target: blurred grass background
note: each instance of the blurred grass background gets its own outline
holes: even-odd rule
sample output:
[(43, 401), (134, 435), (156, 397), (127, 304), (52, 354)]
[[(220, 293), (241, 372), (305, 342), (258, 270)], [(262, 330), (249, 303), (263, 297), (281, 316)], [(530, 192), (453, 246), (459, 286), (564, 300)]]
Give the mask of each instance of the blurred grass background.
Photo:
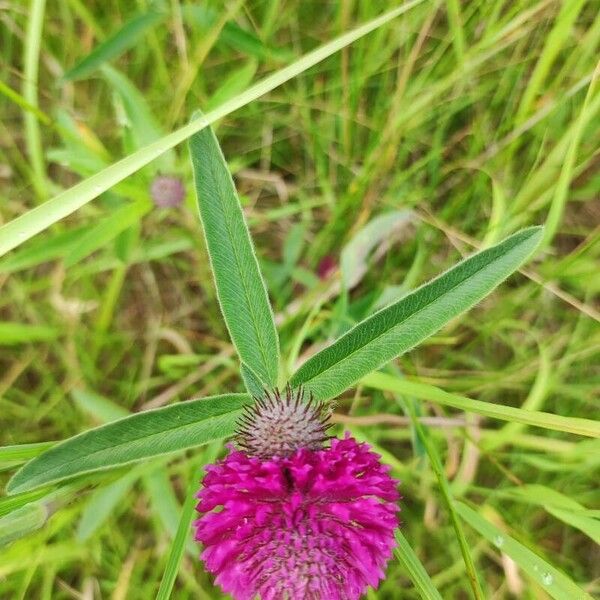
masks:
[[(482, 244), (490, 244), (523, 225), (547, 223), (547, 241), (537, 259), (477, 307), (394, 365), (406, 375), (460, 394), (492, 402), (590, 418), (598, 418), (600, 335), (598, 307), (600, 236), (600, 95), (594, 80), (600, 35), (597, 3), (592, 1), (428, 1), (219, 123), (216, 130), (238, 185), (277, 315), (284, 355), (294, 364), (380, 306), (416, 287)], [(193, 198), (187, 149), (181, 145), (0, 261), (0, 445), (6, 446), (59, 440), (121, 415), (193, 397), (242, 389), (234, 353), (219, 312)], [(0, 7), (1, 70), (0, 99), (0, 223), (6, 222), (185, 122), (196, 109), (210, 110), (314, 47), (396, 5), (390, 2), (263, 0), (190, 3), (44, 1), (6, 1)], [(218, 445), (84, 481), (43, 499), (41, 512), (0, 533), (9, 543), (0, 548), (0, 598), (148, 598), (156, 596), (189, 481), (222, 451)], [(419, 404), (454, 496), (484, 507), (487, 518), (594, 594), (600, 591), (598, 443), (564, 434), (461, 415), (434, 405)], [(382, 452), (402, 482), (403, 533), (445, 599), (470, 597), (460, 551), (424, 449), (409, 424), (397, 420), (409, 400), (361, 388), (338, 401), (338, 419)], [(486, 598), (548, 598), (544, 588), (465, 525)], [(190, 543), (176, 583), (175, 598), (219, 598)], [(187, 194), (180, 207), (155, 207), (149, 189), (159, 174), (182, 180)], [(391, 562), (386, 582), (371, 598), (418, 598), (400, 564)], [(44, 444), (0, 453), (0, 483)], [(0, 498), (1, 516), (40, 494), (23, 498)]]

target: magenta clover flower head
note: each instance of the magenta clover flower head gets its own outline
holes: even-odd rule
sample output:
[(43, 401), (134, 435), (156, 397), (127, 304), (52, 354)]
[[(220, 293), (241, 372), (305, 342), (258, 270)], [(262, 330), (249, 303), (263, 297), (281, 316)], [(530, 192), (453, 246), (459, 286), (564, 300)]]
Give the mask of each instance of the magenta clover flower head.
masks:
[(208, 570), (216, 576), (216, 583), (236, 600), (358, 600), (369, 586), (377, 587), (395, 545), (394, 531), (398, 524), (398, 482), (390, 477), (389, 470), (367, 444), (359, 443), (347, 434), (344, 439), (332, 438), (326, 448), (328, 413), (310, 397), (306, 400), (301, 389), (293, 391), (288, 387), (283, 395), (276, 390), (257, 400), (244, 416), (238, 435), (239, 451), (231, 445), (226, 459), (207, 467), (197, 506), (200, 518), (195, 521), (196, 537), (204, 546), (202, 557)]

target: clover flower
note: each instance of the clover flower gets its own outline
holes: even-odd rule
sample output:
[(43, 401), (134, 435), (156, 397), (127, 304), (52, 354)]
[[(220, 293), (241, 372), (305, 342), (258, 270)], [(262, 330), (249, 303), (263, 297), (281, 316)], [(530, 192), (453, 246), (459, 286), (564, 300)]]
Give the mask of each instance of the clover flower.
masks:
[(185, 196), (185, 188), (181, 179), (175, 176), (167, 175), (158, 175), (152, 182), (150, 189), (150, 195), (155, 205), (160, 208), (170, 208), (179, 206), (182, 203)]
[(195, 522), (196, 539), (204, 545), (202, 557), (208, 570), (216, 576), (216, 583), (236, 600), (300, 600), (356, 600), (371, 586), (376, 587), (382, 578), (394, 545), (394, 529), (398, 526), (397, 483), (367, 444), (359, 443), (348, 435), (343, 439), (332, 438), (329, 447), (323, 447), (327, 425), (322, 406), (303, 398), (302, 390), (293, 392), (288, 388), (284, 396), (277, 391), (257, 401), (246, 415), (239, 436), (242, 451), (230, 446), (226, 459), (207, 467), (197, 507), (202, 516)]

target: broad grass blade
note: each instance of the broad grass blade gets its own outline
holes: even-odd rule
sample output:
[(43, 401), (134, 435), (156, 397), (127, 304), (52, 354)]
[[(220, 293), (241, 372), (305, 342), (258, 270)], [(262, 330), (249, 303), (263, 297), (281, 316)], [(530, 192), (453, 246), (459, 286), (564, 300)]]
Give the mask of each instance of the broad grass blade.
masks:
[(312, 357), (293, 375), (290, 383), (294, 386), (303, 385), (313, 393), (317, 399), (328, 399), (336, 396), (354, 384), (362, 377), (415, 346), (437, 331), (453, 318), (472, 307), (523, 264), (536, 248), (542, 236), (543, 228), (532, 227), (520, 231), (507, 238), (499, 244), (473, 255), (390, 306), (381, 310), (359, 324), (331, 345)]
[(377, 389), (403, 394), (422, 400), (425, 400), (492, 418), (522, 424), (595, 438), (600, 438), (600, 422), (590, 419), (575, 417), (568, 417), (539, 411), (527, 410), (495, 403), (480, 401), (450, 393), (434, 386), (404, 379), (382, 373), (372, 373), (361, 379), (361, 384)]
[(165, 18), (166, 14), (150, 11), (135, 17), (126, 23), (119, 31), (97, 46), (83, 59), (64, 74), (63, 79), (69, 81), (84, 78), (88, 76), (104, 63), (117, 57), (135, 44), (148, 30), (156, 25)]
[(216, 109), (209, 112), (201, 119), (197, 119), (126, 157), (54, 197), (48, 201), (0, 227), (0, 257), (4, 254), (75, 211), (124, 179), (188, 138), (193, 134), (264, 95), (357, 40), (418, 5), (425, 0), (412, 0), (348, 32), (310, 52), (291, 64), (273, 73)]
[(465, 504), (457, 502), (455, 506), (462, 519), (466, 522), (481, 535), (512, 559), (515, 563), (544, 589), (546, 593), (556, 600), (592, 600), (592, 597), (583, 590), (564, 574), (517, 541), (506, 534)]
[(198, 205), (221, 309), (232, 340), (242, 361), (258, 376), (265, 386), (274, 387), (277, 382), (279, 359), (279, 342), (265, 284), (261, 274), (252, 242), (230, 172), (215, 135), (211, 128), (205, 128), (190, 139), (190, 148)]
[(105, 470), (200, 445), (212, 440), (226, 437), (232, 434), (243, 407), (250, 399), (246, 394), (230, 394), (178, 403), (167, 407), (132, 415), (102, 426), (92, 429), (59, 443), (23, 466), (8, 483), (7, 492), (12, 494), (55, 483), (87, 473)]

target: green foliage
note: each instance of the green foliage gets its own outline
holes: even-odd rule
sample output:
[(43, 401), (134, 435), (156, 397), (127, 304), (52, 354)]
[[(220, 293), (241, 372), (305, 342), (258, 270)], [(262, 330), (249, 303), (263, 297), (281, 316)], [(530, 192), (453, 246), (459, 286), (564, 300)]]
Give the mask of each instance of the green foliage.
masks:
[[(600, 248), (595, 201), (600, 195), (600, 181), (595, 174), (600, 127), (597, 61), (600, 25), (590, 1), (347, 3), (288, 2), (158, 3), (144, 13), (125, 3), (91, 5), (75, 0), (52, 12), (44, 0), (35, 0), (2, 21), (0, 187), (0, 393), (0, 485), (29, 490), (0, 497), (0, 597), (49, 599), (76, 592), (121, 598), (220, 598), (189, 534), (201, 466), (216, 461), (247, 394), (314, 369), (315, 391), (335, 397), (336, 436), (346, 430), (372, 445), (401, 481), (402, 532), (385, 583), (367, 598), (454, 598), (472, 589), (474, 570), (485, 596), (588, 598), (599, 593), (594, 556), (600, 534), (596, 491), (600, 452), (598, 436), (599, 341)], [(244, 295), (229, 294), (229, 316), (218, 311), (223, 288), (208, 264), (239, 242), (247, 259), (235, 269), (256, 292), (254, 310), (268, 318), (269, 350), (263, 365), (248, 322), (241, 339), (226, 334), (248, 304)], [(546, 225), (534, 260), (468, 313), (465, 309), (493, 287), (519, 264), (537, 233), (483, 268), (490, 278), (470, 278), (445, 292), (437, 282), (538, 224)], [(214, 241), (224, 220), (214, 219), (207, 255), (191, 182), (210, 163), (223, 186), (227, 217), (243, 235)], [(148, 190), (156, 173), (178, 176), (188, 188), (184, 207), (154, 210)], [(222, 395), (239, 400), (204, 420), (204, 401), (184, 402), (190, 397)], [(424, 289), (442, 292), (420, 311), (404, 320), (380, 319), (411, 307)], [(205, 141), (192, 169), (183, 141)], [(237, 185), (237, 196), (210, 126), (214, 126)], [(327, 356), (341, 361), (321, 375), (318, 367)], [(382, 337), (372, 337), (368, 323), (382, 327)], [(201, 107), (205, 117), (188, 120)]]
[(542, 232), (541, 228), (530, 228), (517, 233), (495, 246), (475, 254), (394, 304), (381, 310), (357, 325), (345, 335), (327, 348), (311, 358), (293, 375), (291, 382), (293, 386), (303, 385), (319, 399), (328, 399), (338, 395), (368, 373), (382, 366), (395, 357), (412, 348), (434, 333), (449, 321), (478, 302), (521, 265), (534, 250), (541, 238)]
[(251, 372), (257, 375), (263, 386), (274, 387), (277, 383), (279, 360), (279, 342), (267, 293), (231, 175), (215, 136), (209, 127), (191, 137), (190, 152), (193, 166), (198, 206), (218, 295), (221, 310), (231, 337), (241, 360)]
[(233, 433), (235, 424), (241, 413), (241, 409), (250, 398), (243, 394), (230, 394), (194, 400), (132, 415), (80, 434), (54, 446), (22, 467), (12, 478), (7, 487), (8, 493), (16, 493), (55, 483), (91, 472), (104, 470), (204, 444), (212, 440), (227, 437)]
[(557, 600), (592, 600), (591, 596), (576, 585), (566, 576), (547, 562), (506, 533), (500, 530), (465, 504), (458, 503), (456, 507), (462, 518), (474, 529), (491, 543), (517, 563), (529, 577), (536, 582), (553, 598)]
[(118, 57), (137, 42), (151, 28), (155, 26), (167, 16), (153, 10), (134, 17), (124, 24), (122, 28), (96, 47), (82, 60), (66, 72), (63, 76), (65, 80), (75, 80), (87, 77), (106, 62)]

